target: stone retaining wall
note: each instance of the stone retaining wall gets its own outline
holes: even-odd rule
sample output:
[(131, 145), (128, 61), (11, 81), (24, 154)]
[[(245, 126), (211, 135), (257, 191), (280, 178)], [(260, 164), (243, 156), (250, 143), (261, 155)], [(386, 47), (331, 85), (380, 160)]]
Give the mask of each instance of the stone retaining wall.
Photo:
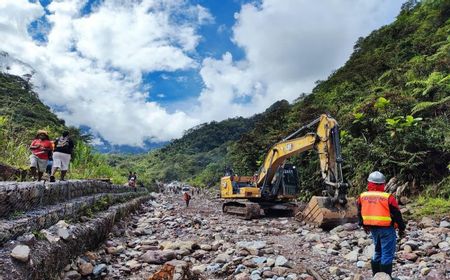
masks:
[[(15, 213), (61, 202), (68, 201), (75, 198), (100, 193), (118, 193), (129, 192), (131, 188), (111, 184), (106, 182), (93, 180), (88, 180), (80, 181), (73, 180), (69, 181), (52, 183), (34, 182), (0, 182), (0, 217), (6, 217)], [(138, 191), (144, 190), (141, 187)]]
[(74, 224), (76, 230), (72, 230), (73, 238), (66, 240), (61, 239), (53, 243), (46, 240), (38, 240), (31, 246), (30, 261), (26, 263), (22, 263), (10, 257), (10, 253), (12, 249), (17, 243), (9, 243), (4, 247), (0, 249), (0, 275), (4, 280), (31, 279), (57, 279), (59, 273), (72, 259), (88, 250), (96, 248), (107, 236), (116, 221), (124, 217), (141, 206), (139, 205), (152, 197), (147, 195), (132, 200), (128, 202), (110, 207), (107, 211), (101, 212), (92, 220), (85, 223)]
[(109, 205), (133, 199), (144, 194), (141, 192), (129, 192), (127, 193), (105, 193), (82, 197), (77, 198), (70, 201), (49, 206), (31, 211), (16, 219), (0, 219), (0, 245), (9, 240), (26, 233), (40, 230), (48, 227), (56, 223), (60, 220), (77, 220), (85, 209), (93, 206), (98, 201), (108, 196), (109, 200), (108, 201)]

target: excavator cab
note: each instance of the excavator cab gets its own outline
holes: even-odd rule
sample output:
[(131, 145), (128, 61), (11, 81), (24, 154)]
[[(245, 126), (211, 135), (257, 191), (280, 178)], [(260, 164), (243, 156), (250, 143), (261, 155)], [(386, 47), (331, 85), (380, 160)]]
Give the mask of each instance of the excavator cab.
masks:
[(274, 177), (270, 185), (262, 187), (262, 196), (271, 199), (275, 198), (286, 199), (295, 199), (299, 192), (299, 178), (297, 170), (295, 166), (287, 163), (282, 166), (278, 167)]

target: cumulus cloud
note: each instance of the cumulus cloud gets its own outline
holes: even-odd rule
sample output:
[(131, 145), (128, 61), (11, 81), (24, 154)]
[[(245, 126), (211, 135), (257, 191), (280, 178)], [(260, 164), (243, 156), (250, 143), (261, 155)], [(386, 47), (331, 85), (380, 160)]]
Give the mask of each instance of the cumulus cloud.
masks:
[[(402, 1), (382, 0), (329, 0), (319, 1), (297, 0), (264, 0), (243, 5), (241, 11), (235, 15), (236, 23), (233, 28), (233, 41), (244, 50), (246, 55), (245, 60), (235, 61), (228, 52), (220, 59), (206, 58), (202, 64), (201, 75), (206, 86), (202, 92), (199, 100), (201, 104), (198, 108), (199, 114), (206, 118), (221, 119), (237, 114), (247, 116), (259, 112), (277, 100), (284, 99), (291, 101), (304, 92), (310, 92), (316, 80), (325, 78), (334, 70), (343, 65), (352, 52), (354, 43), (358, 37), (367, 35), (371, 31), (392, 21), (398, 12)], [(202, 110), (209, 107), (208, 111)]]
[[(45, 11), (38, 1), (16, 0), (0, 0), (0, 51), (6, 51), (24, 64), (0, 55), (0, 66), (8, 65), (10, 71), (21, 73), (31, 66), (35, 71), (33, 82), (40, 97), (71, 125), (90, 127), (92, 132), (114, 144), (141, 146), (146, 140), (164, 141), (181, 136), (183, 131), (202, 122), (237, 116), (248, 116), (262, 111), (275, 101), (282, 99), (293, 100), (304, 92), (310, 92), (316, 80), (325, 78), (344, 63), (349, 56), (358, 37), (367, 35), (370, 31), (392, 21), (398, 13), (402, 0), (328, 0), (318, 1), (296, 0), (263, 0), (244, 4), (235, 16), (232, 39), (235, 44), (244, 50), (245, 57), (237, 61), (230, 52), (225, 52), (221, 58), (203, 57), (196, 50), (201, 38), (198, 30), (201, 25), (215, 22), (207, 9), (188, 0), (103, 0), (87, 14), (81, 13), (88, 0), (54, 0)], [(159, 71), (174, 71), (179, 70), (198, 70), (204, 85), (198, 96), (188, 96), (186, 100), (167, 103), (167, 110), (155, 102), (148, 102), (148, 93), (164, 98), (164, 93), (152, 92), (151, 85), (142, 81), (143, 74)], [(40, 40), (33, 39), (29, 25), (36, 20), (45, 21)], [(170, 78), (162, 73), (162, 79), (188, 83), (185, 77)], [(218, 33), (228, 28), (219, 24)]]
[[(180, 111), (169, 113), (157, 103), (148, 101), (148, 93), (143, 91), (141, 77), (143, 73), (159, 70), (170, 71), (196, 67), (196, 62), (190, 57), (201, 37), (195, 32), (199, 25), (212, 19), (207, 10), (200, 6), (192, 6), (183, 0), (169, 1), (159, 0), (125, 1), (106, 0), (91, 13), (83, 16), (80, 11), (87, 2), (80, 0), (54, 1), (47, 7), (50, 14), (46, 14), (40, 3), (30, 3), (26, 0), (2, 0), (0, 4), (0, 48), (13, 56), (33, 66), (37, 73), (33, 78), (38, 92), (45, 102), (56, 108), (62, 108), (57, 114), (72, 125), (86, 125), (113, 144), (142, 145), (145, 140), (164, 141), (181, 136), (182, 132), (192, 126), (198, 124), (199, 120)], [(46, 35), (47, 41), (41, 44), (32, 39), (27, 29), (30, 23), (44, 15), (51, 27)]]

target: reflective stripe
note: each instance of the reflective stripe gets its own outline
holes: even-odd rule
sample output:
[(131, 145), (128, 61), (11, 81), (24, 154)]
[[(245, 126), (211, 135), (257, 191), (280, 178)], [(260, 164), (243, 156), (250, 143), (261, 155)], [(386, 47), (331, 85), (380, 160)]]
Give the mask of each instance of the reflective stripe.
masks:
[(372, 196), (376, 196), (385, 198), (389, 198), (390, 194), (385, 192), (365, 192), (360, 195), (361, 197)]
[(383, 221), (390, 221), (392, 220), (391, 217), (379, 216), (362, 216), (364, 220), (368, 220)]

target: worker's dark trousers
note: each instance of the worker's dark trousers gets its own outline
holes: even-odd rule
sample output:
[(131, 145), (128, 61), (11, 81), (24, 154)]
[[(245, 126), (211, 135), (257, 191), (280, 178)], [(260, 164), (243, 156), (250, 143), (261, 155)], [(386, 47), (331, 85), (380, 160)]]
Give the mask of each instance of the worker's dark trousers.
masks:
[(375, 250), (374, 256), (372, 258), (373, 261), (381, 264), (382, 265), (387, 265), (392, 263), (395, 256), (396, 246), (396, 233), (394, 227), (372, 227), (371, 230), (373, 242), (374, 242)]
[(189, 207), (189, 200), (184, 201), (186, 202), (186, 208)]

